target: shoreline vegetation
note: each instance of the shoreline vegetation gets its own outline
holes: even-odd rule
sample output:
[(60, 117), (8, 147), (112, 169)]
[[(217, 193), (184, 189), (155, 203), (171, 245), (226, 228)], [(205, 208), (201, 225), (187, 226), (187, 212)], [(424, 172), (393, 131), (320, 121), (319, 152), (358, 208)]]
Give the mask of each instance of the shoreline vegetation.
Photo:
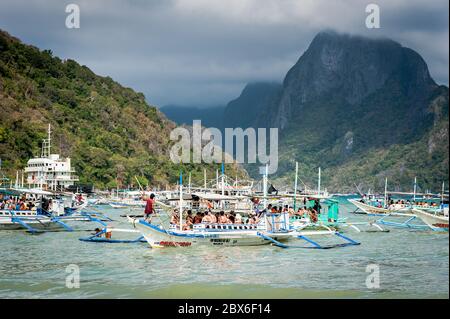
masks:
[[(203, 179), (203, 169), (207, 170), (208, 179), (214, 176), (218, 165), (208, 164), (175, 164), (170, 161), (169, 154), (171, 142), (169, 139), (170, 131), (177, 126), (165, 117), (157, 108), (148, 104), (143, 94), (122, 86), (110, 78), (96, 75), (89, 68), (69, 59), (63, 60), (54, 56), (50, 50), (40, 50), (35, 47), (23, 44), (19, 40), (0, 30), (0, 104), (1, 108), (0, 137), (0, 150), (3, 171), (11, 177), (26, 166), (27, 161), (40, 153), (42, 139), (46, 138), (46, 127), (51, 124), (54, 134), (52, 151), (64, 157), (70, 157), (77, 173), (80, 177), (80, 184), (93, 184), (96, 188), (137, 187), (135, 175), (142, 186), (163, 187), (176, 184), (180, 170), (191, 172), (193, 181)], [(245, 177), (247, 173), (234, 164), (227, 167), (232, 176)]]

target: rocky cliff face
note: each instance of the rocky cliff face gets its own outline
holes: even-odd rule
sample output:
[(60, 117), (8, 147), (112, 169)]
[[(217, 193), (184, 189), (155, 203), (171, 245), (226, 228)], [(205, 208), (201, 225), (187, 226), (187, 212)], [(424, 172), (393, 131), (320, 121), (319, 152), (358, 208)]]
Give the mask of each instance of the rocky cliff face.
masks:
[(393, 81), (398, 86), (403, 97), (407, 99), (411, 109), (420, 107), (430, 94), (437, 86), (430, 76), (426, 63), (417, 53), (393, 41), (385, 39), (369, 39), (357, 36), (343, 35), (330, 31), (318, 33), (305, 53), (286, 75), (280, 100), (274, 111), (276, 125), (281, 129), (285, 129), (289, 124), (289, 119), (298, 114), (308, 111), (318, 100), (337, 99), (356, 107), (373, 94), (388, 86), (392, 87)]
[(244, 129), (248, 127), (257, 126), (257, 122), (258, 116), (262, 116), (268, 112), (278, 100), (281, 93), (282, 87), (280, 83), (268, 83), (261, 82), (257, 83), (251, 83), (246, 86), (239, 97), (228, 103), (223, 114), (222, 127), (229, 127), (231, 128), (240, 127)]

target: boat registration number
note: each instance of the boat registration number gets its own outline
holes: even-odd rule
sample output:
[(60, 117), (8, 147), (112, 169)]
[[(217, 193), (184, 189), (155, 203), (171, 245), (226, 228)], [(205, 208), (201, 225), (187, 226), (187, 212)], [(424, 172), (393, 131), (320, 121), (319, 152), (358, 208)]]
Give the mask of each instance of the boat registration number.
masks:
[(159, 242), (159, 245), (163, 246), (176, 247), (180, 246), (184, 247), (187, 246), (191, 246), (191, 242), (182, 242), (166, 241), (163, 241)]

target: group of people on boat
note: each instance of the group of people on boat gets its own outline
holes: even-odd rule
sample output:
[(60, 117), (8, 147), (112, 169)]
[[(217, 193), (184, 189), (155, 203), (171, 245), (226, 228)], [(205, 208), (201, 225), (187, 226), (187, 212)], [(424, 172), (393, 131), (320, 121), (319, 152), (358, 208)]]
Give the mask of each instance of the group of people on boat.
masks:
[[(233, 211), (227, 213), (224, 211), (214, 213), (210, 210), (202, 212), (198, 212), (194, 215), (191, 210), (187, 210), (185, 213), (186, 216), (183, 222), (183, 229), (188, 230), (192, 229), (195, 224), (259, 224), (259, 218), (253, 213), (249, 214), (248, 218), (244, 219), (240, 214)], [(171, 216), (170, 224), (175, 225), (180, 225), (179, 212), (176, 208)]]
[(27, 199), (23, 198), (5, 197), (0, 199), (0, 210), (10, 210), (21, 211), (32, 210), (36, 210), (36, 206), (30, 201), (26, 201), (26, 200)]
[[(195, 224), (258, 224), (263, 216), (267, 213), (275, 214), (288, 213), (290, 217), (308, 218), (313, 222), (317, 222), (321, 207), (319, 200), (315, 200), (313, 207), (306, 208), (306, 198), (305, 198), (303, 207), (299, 207), (296, 212), (292, 206), (286, 205), (274, 206), (270, 204), (260, 212), (258, 209), (249, 213), (247, 217), (244, 217), (240, 214), (233, 211), (228, 212), (222, 211), (214, 213), (211, 207), (203, 212), (199, 211), (194, 215), (191, 209), (183, 212), (184, 217), (183, 224), (183, 230), (191, 230)], [(155, 212), (154, 206), (155, 204), (155, 195), (151, 193), (150, 197), (144, 198), (146, 205), (144, 213), (145, 219), (150, 223), (152, 216)], [(170, 225), (180, 225), (180, 216), (178, 208), (174, 210), (170, 218)]]
[(274, 214), (277, 213), (288, 213), (290, 217), (304, 218), (307, 217), (313, 222), (316, 222), (320, 213), (321, 208), (320, 201), (316, 200), (313, 207), (307, 208), (305, 200), (303, 208), (301, 206), (295, 211), (293, 207), (288, 205), (282, 206), (272, 206), (270, 203), (267, 208), (260, 213), (269, 212)]
[[(292, 207), (287, 205), (283, 206), (273, 206), (269, 204), (266, 209), (259, 212), (250, 212), (246, 218), (231, 210), (229, 213), (222, 211), (214, 213), (210, 210), (202, 212), (198, 212), (194, 215), (191, 210), (184, 211), (185, 219), (183, 222), (183, 229), (188, 230), (192, 229), (194, 224), (258, 224), (265, 213), (277, 214), (288, 213), (290, 217), (297, 216), (295, 217), (302, 218), (307, 217), (313, 222), (317, 222), (319, 213), (321, 207), (319, 202), (317, 201), (314, 207), (307, 208), (306, 206), (300, 207), (296, 212)], [(180, 225), (179, 216), (179, 212), (176, 208), (171, 215), (170, 224), (175, 225)]]
[[(368, 203), (375, 207), (380, 208), (386, 208), (392, 211), (400, 210), (408, 207), (415, 206), (419, 206), (428, 208), (429, 207), (436, 207), (439, 205), (438, 204), (434, 202), (416, 201), (405, 200), (397, 199), (399, 200), (394, 200), (390, 197), (388, 197), (386, 206), (385, 204), (384, 206), (384, 200), (382, 199), (377, 199), (370, 202)], [(363, 197), (360, 201), (362, 203), (366, 203), (366, 201)]]

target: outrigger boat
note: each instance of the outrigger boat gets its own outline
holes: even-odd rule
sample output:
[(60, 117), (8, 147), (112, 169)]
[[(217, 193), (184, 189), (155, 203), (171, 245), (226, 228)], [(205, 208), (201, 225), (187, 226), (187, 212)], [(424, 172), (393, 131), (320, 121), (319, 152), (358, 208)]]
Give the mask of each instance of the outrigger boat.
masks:
[(432, 229), (435, 230), (444, 230), (448, 231), (449, 227), (449, 216), (435, 214), (427, 212), (422, 210), (412, 209), (412, 214), (416, 215), (419, 218), (427, 225)]
[[(291, 229), (314, 229), (326, 227), (330, 227), (339, 230), (347, 229), (356, 231), (357, 232), (388, 232), (390, 231), (382, 227), (376, 221), (368, 222), (352, 222), (346, 217), (343, 218), (339, 217), (339, 201), (332, 199), (327, 199), (321, 202), (322, 209), (318, 214), (316, 222), (312, 222), (309, 216), (301, 217), (295, 215), (290, 218)], [(314, 205), (311, 203), (319, 199), (314, 198), (309, 198), (308, 204), (305, 206), (310, 207)]]
[(52, 199), (52, 206), (43, 205), (45, 197), (56, 196), (52, 193), (47, 191), (36, 189), (20, 190), (12, 189), (2, 190), (10, 194), (26, 194), (34, 197), (33, 201), (37, 204), (35, 208), (31, 210), (5, 209), (0, 210), (0, 230), (25, 230), (32, 233), (36, 233), (48, 231), (58, 231), (62, 230), (71, 231), (75, 229), (67, 224), (69, 222), (96, 222), (106, 227), (105, 221), (111, 221), (111, 219), (99, 213), (76, 210), (71, 209), (67, 210), (62, 200)]
[(352, 213), (360, 214), (364, 214), (372, 216), (382, 216), (390, 214), (394, 212), (400, 211), (406, 208), (407, 208), (407, 206), (399, 207), (388, 207), (388, 208), (381, 206), (376, 206), (372, 204), (373, 202), (367, 203), (360, 200), (354, 199), (348, 199), (348, 201), (358, 208), (360, 211), (357, 210)]
[[(417, 193), (417, 178), (414, 179), (414, 189), (412, 193), (406, 192), (387, 191), (387, 178), (385, 181), (385, 188), (384, 197), (377, 197), (369, 193), (368, 195), (362, 195), (362, 199), (349, 199), (347, 200), (358, 208), (352, 213), (361, 214), (365, 214), (373, 216), (401, 216), (405, 213), (409, 213), (413, 214), (413, 210), (418, 210), (434, 214), (438, 214), (442, 212), (443, 208), (444, 199), (448, 199), (448, 191), (445, 193), (445, 182), (442, 183), (442, 190), (440, 194), (433, 194), (428, 192), (424, 193)], [(388, 195), (413, 196), (408, 200), (404, 203), (403, 199), (401, 203), (388, 203)], [(436, 205), (436, 202), (440, 200), (442, 205)], [(418, 198), (417, 196), (422, 196), (422, 198)]]
[(104, 223), (105, 217), (101, 218), (97, 217), (89, 213), (80, 213), (76, 216), (50, 216), (42, 214), (38, 211), (12, 211), (14, 210), (6, 211), (2, 210), (0, 213), (0, 230), (24, 230), (35, 233), (50, 231), (74, 231), (73, 227), (66, 224), (69, 222), (96, 222), (106, 227), (106, 223)]
[[(338, 232), (329, 228), (321, 231), (315, 230), (290, 230), (289, 213), (264, 213), (261, 221), (257, 224), (194, 224), (192, 229), (185, 230), (183, 226), (183, 195), (182, 174), (180, 174), (179, 225), (170, 225), (167, 229), (162, 224), (158, 225), (150, 223), (143, 219), (139, 219), (128, 217), (128, 219), (136, 229), (140, 231), (142, 235), (152, 248), (175, 247), (188, 247), (200, 245), (219, 246), (252, 246), (272, 244), (279, 247), (286, 248), (312, 248), (321, 249), (354, 245), (359, 245), (360, 243), (342, 235)], [(309, 237), (315, 235), (335, 235), (345, 240), (344, 244), (336, 244), (324, 246), (313, 240)], [(295, 246), (287, 245), (283, 242), (294, 239), (300, 239), (305, 241), (311, 246)], [(264, 177), (264, 199), (267, 199), (267, 165)]]

